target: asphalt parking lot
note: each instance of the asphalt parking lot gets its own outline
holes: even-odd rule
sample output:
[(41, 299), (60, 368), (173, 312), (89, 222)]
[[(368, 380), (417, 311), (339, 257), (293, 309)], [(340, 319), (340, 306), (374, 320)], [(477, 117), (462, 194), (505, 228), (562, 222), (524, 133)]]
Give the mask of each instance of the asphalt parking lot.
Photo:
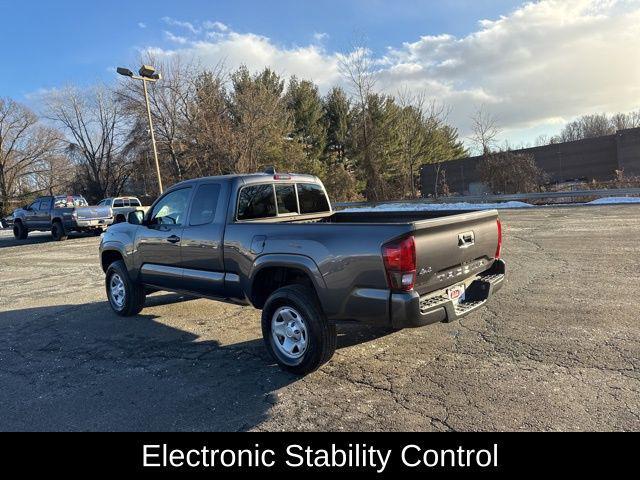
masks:
[(526, 209), (501, 212), (505, 233), (504, 257), (508, 264), (508, 283), (488, 306), (458, 322), (392, 333), (352, 327), (340, 329), (339, 349), (331, 363), (303, 379), (281, 372), (262, 348), (258, 310), (160, 292), (148, 297), (147, 308), (136, 318), (125, 319), (112, 314), (105, 300), (102, 272), (97, 259), (98, 237), (73, 237), (62, 243), (53, 242), (47, 234), (32, 234), (26, 242), (15, 242), (9, 231), (0, 231), (0, 430), (636, 430), (640, 427), (640, 205)]

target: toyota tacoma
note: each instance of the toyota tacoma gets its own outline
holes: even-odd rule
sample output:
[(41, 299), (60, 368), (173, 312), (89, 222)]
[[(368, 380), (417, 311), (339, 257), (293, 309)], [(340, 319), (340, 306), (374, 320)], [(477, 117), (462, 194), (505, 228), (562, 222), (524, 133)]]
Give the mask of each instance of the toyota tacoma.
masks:
[(452, 322), (482, 306), (504, 284), (505, 264), (500, 257), (502, 240), (501, 224), (496, 210), (474, 211), (333, 211), (321, 181), (310, 175), (278, 174), (272, 169), (266, 173), (212, 177), (189, 180), (173, 186), (155, 201), (147, 212), (129, 212), (128, 221), (110, 226), (100, 242), (100, 261), (106, 276), (106, 294), (111, 307), (119, 316), (137, 315), (143, 308), (149, 290), (168, 290), (262, 309), (262, 332), (266, 348), (282, 368), (300, 375), (314, 370), (331, 358), (336, 348), (336, 324), (343, 322), (367, 323), (393, 328), (418, 327), (437, 322)]

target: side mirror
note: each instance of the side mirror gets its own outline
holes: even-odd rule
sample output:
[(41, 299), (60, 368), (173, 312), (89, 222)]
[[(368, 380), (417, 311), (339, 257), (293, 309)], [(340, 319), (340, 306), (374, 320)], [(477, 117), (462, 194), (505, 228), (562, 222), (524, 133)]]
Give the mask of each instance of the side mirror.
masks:
[(139, 210), (134, 210), (136, 211), (129, 212), (128, 217), (127, 219), (128, 223), (135, 225), (142, 225), (144, 221), (144, 212)]

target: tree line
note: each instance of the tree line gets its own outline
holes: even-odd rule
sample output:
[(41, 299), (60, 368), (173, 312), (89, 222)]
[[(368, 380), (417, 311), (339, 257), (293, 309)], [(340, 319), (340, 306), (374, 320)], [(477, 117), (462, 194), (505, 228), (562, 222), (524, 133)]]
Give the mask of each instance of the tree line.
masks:
[[(162, 80), (150, 86), (149, 95), (163, 183), (168, 185), (194, 177), (262, 171), (271, 164), (279, 171), (315, 174), (322, 179), (334, 200), (377, 200), (419, 197), (419, 166), (424, 163), (439, 162), (464, 156), (466, 151), (456, 129), (447, 123), (448, 108), (437, 102), (404, 90), (393, 96), (376, 91), (376, 77), (365, 50), (357, 50), (343, 58), (341, 69), (344, 81), (323, 94), (313, 81), (292, 77), (287, 80), (270, 68), (251, 73), (245, 66), (229, 72), (221, 65), (208, 69), (176, 57), (162, 62), (147, 57), (162, 74)], [(39, 193), (82, 193), (92, 202), (111, 195), (128, 194), (154, 199), (158, 191), (141, 82), (122, 79), (114, 84), (82, 89), (68, 86), (45, 95), (39, 115), (11, 99), (0, 99), (0, 202), (4, 214), (17, 202)]]

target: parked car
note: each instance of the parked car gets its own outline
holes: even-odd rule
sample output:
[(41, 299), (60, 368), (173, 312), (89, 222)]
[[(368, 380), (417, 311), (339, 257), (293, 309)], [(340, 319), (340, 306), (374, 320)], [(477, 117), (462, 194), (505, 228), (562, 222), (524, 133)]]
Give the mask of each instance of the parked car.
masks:
[(140, 210), (144, 212), (149, 208), (143, 206), (138, 198), (134, 197), (111, 197), (101, 200), (98, 204), (98, 206), (111, 207), (114, 219), (113, 223), (125, 222), (129, 213), (136, 210)]
[(3, 218), (0, 218), (0, 227), (3, 228), (12, 228), (13, 226), (15, 209), (11, 214)]
[(114, 219), (110, 207), (89, 206), (85, 199), (79, 195), (60, 195), (56, 196), (41, 196), (29, 205), (15, 211), (14, 216), (13, 232), (16, 239), (23, 240), (27, 238), (29, 231), (51, 231), (53, 238), (58, 241), (65, 240), (70, 232), (91, 232), (95, 234), (101, 234)]
[(321, 181), (315, 176), (272, 173), (210, 177), (186, 181), (169, 188), (146, 213), (131, 212), (127, 223), (112, 225), (104, 235), (100, 245), (100, 261), (106, 276), (106, 291), (110, 306), (120, 316), (132, 316), (144, 308), (146, 288), (166, 290), (241, 304), (250, 304), (262, 311), (262, 332), (266, 347), (282, 368), (298, 374), (310, 372), (329, 360), (336, 349), (336, 323), (357, 322), (396, 328), (417, 327), (440, 321), (453, 321), (480, 307), (504, 284), (505, 264), (500, 258), (502, 234), (497, 210), (471, 211), (333, 212)]

